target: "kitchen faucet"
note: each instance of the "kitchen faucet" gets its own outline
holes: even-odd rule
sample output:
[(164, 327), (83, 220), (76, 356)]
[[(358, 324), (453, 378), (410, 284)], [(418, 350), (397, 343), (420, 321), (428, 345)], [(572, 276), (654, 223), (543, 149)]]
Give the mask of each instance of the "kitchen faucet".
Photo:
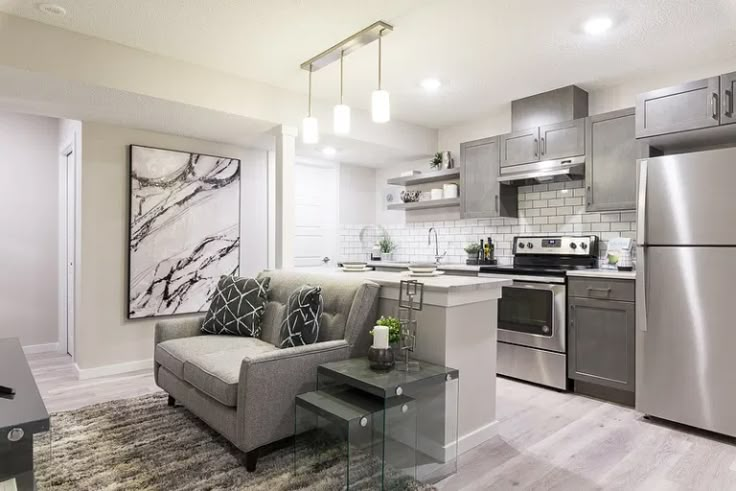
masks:
[(428, 245), (431, 245), (432, 239), (432, 232), (434, 232), (435, 244), (435, 261), (438, 266), (441, 260), (447, 253), (445, 250), (442, 255), (439, 254), (438, 243), (438, 236), (437, 231), (434, 227), (430, 227), (428, 234)]

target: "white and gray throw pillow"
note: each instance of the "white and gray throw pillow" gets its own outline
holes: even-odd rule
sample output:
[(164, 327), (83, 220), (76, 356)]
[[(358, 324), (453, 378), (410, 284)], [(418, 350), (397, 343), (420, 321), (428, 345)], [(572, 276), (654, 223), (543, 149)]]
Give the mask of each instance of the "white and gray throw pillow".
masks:
[(215, 334), (225, 334), (259, 338), (261, 333), (261, 321), (267, 299), (267, 291), (270, 281), (268, 277), (262, 279), (246, 278), (231, 275), (222, 277), (218, 283), (209, 308), (201, 329), (204, 333)]
[(305, 285), (297, 289), (290, 295), (288, 300), (286, 316), (281, 326), (280, 347), (285, 348), (317, 343), (323, 308), (323, 300), (320, 287)]

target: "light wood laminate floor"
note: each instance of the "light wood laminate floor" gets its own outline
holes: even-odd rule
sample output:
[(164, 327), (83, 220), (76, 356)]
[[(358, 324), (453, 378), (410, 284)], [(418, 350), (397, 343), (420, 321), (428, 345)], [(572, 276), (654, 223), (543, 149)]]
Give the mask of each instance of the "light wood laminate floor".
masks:
[[(734, 440), (715, 437), (680, 427), (646, 420), (635, 410), (568, 393), (563, 393), (505, 379), (498, 378), (498, 402), (499, 436), (460, 457), (458, 473), (437, 485), (442, 490), (551, 490), (582, 491), (599, 489), (656, 491), (661, 490), (736, 490), (736, 448)], [(50, 412), (68, 410), (100, 402), (137, 396), (158, 391), (150, 371), (78, 381), (70, 357), (57, 354), (36, 354), (27, 356), (43, 397)]]

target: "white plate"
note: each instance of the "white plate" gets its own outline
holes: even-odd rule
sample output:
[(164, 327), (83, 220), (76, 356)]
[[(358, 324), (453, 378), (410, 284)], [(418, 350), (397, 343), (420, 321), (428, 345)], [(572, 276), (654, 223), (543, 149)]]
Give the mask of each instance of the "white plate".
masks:
[(446, 273), (443, 271), (435, 271), (430, 273), (426, 273), (412, 272), (410, 270), (409, 275), (415, 277), (434, 277), (443, 275)]
[(364, 267), (363, 269), (349, 268), (342, 267), (342, 271), (347, 272), (365, 272), (372, 271), (372, 268), (368, 267)]

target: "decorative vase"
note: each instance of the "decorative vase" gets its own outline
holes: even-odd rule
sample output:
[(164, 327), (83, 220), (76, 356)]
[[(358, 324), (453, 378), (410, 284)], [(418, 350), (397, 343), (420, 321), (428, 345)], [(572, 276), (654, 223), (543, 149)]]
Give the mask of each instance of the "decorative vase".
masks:
[(370, 364), (370, 368), (376, 370), (391, 370), (394, 366), (394, 354), (392, 348), (380, 349), (370, 346), (368, 353), (368, 357)]
[(386, 253), (383, 252), (379, 255), (381, 255), (381, 260), (384, 261), (391, 261), (392, 259), (393, 253)]

